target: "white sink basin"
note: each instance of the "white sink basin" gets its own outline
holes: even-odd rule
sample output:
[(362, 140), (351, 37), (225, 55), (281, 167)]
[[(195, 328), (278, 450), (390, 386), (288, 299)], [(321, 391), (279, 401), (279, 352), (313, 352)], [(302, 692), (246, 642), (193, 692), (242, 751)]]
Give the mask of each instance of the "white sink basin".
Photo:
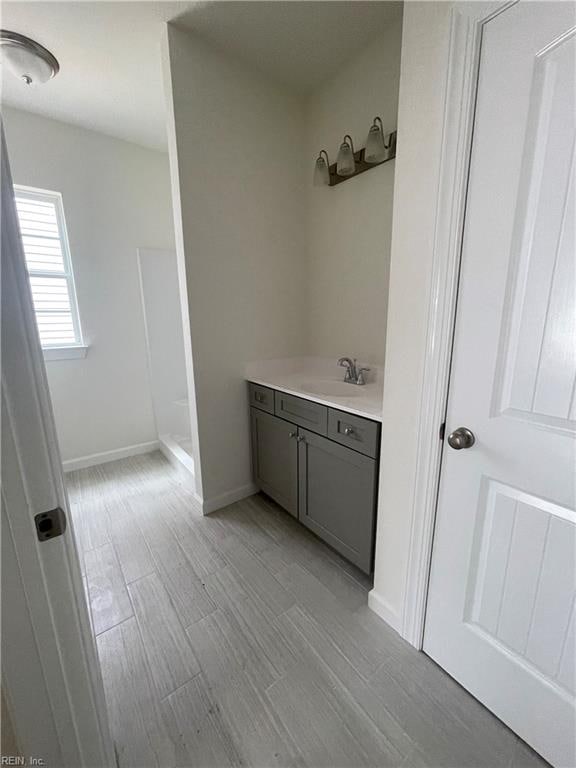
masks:
[(329, 380), (317, 380), (313, 382), (305, 382), (301, 384), (301, 389), (306, 392), (316, 395), (330, 397), (337, 397), (348, 398), (357, 396), (362, 393), (358, 390), (362, 388), (356, 385), (328, 379)]

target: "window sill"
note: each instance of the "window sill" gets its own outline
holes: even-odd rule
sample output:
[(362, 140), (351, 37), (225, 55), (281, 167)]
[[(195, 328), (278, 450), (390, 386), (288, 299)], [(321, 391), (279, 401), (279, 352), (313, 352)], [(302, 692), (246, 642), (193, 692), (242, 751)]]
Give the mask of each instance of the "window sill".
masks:
[(76, 345), (74, 346), (52, 347), (47, 347), (42, 349), (45, 362), (52, 361), (85, 358), (88, 351), (88, 346), (84, 345)]

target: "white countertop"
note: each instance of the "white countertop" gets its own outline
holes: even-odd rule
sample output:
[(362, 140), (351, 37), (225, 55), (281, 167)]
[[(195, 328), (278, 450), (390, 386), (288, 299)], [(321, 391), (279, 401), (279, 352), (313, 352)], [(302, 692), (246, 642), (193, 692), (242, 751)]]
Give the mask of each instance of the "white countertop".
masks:
[(367, 365), (371, 368), (365, 385), (344, 384), (344, 369), (337, 366), (336, 360), (319, 358), (292, 358), (281, 360), (259, 361), (247, 364), (245, 374), (248, 381), (275, 389), (353, 414), (382, 422), (383, 389), (382, 384), (382, 371), (381, 367)]

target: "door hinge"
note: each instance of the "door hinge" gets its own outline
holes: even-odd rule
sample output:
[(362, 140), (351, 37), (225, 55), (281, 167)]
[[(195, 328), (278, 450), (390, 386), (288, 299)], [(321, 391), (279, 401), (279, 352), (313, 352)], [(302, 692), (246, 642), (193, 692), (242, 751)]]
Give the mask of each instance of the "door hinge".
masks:
[(65, 532), (67, 523), (65, 513), (62, 508), (58, 507), (38, 514), (34, 517), (37, 533), (38, 540), (42, 542), (56, 537), (61, 535)]
[(439, 432), (439, 438), (442, 442), (444, 440), (445, 434), (446, 423), (444, 422), (440, 425)]

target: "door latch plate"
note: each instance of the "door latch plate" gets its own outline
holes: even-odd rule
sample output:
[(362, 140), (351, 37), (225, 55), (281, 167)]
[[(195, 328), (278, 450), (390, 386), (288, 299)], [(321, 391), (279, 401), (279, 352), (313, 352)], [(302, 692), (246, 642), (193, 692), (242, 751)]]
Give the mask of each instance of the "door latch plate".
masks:
[(42, 542), (54, 538), (63, 534), (66, 529), (66, 515), (62, 508), (59, 507), (45, 512), (39, 513), (34, 517), (38, 539)]

